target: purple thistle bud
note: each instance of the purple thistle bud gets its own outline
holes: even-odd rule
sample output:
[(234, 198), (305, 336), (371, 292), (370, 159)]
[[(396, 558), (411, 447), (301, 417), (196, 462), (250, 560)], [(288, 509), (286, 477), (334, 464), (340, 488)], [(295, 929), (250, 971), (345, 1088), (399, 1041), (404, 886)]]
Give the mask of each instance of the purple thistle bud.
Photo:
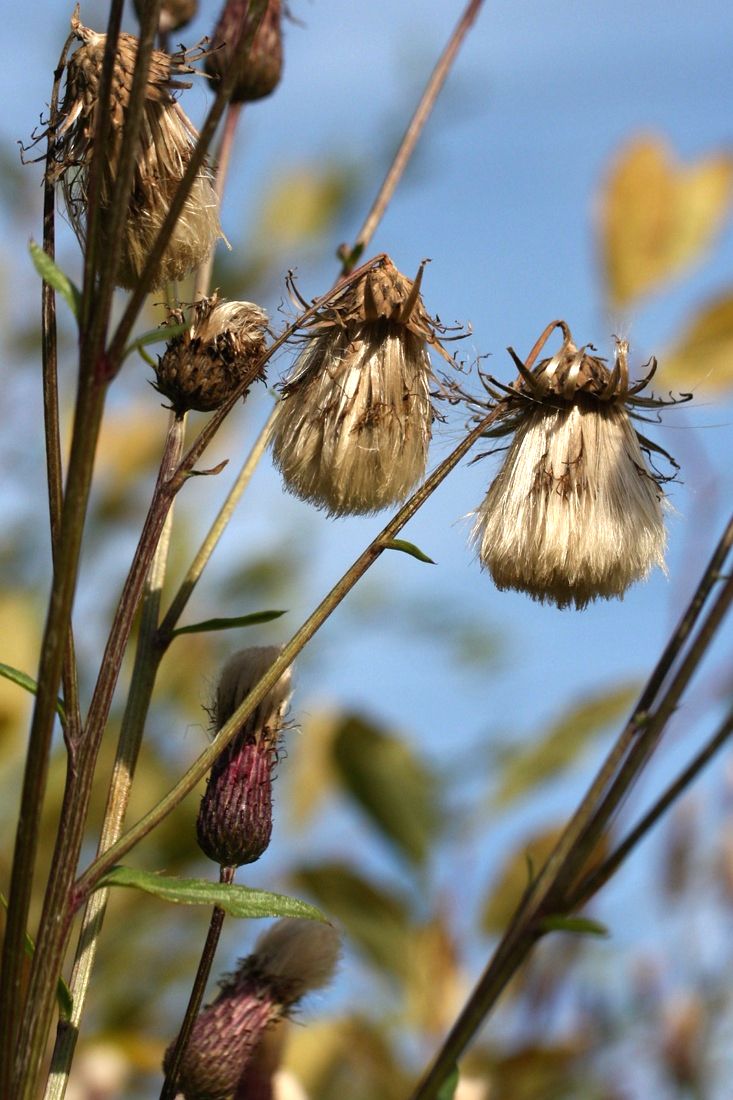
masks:
[[(163, 0), (160, 11), (159, 20), (159, 30), (163, 35), (180, 29), (188, 24), (195, 17), (198, 7), (198, 0)], [(141, 19), (151, 0), (134, 0), (134, 5), (137, 16)]]
[(227, 0), (222, 11), (212, 37), (212, 46), (204, 64), (214, 86), (224, 78), (232, 65), (237, 68), (237, 79), (230, 97), (231, 102), (246, 102), (261, 99), (271, 94), (280, 82), (283, 64), (282, 37), (282, 0), (270, 0), (252, 41), (247, 46), (251, 24), (251, 0)]
[[(198, 843), (208, 857), (223, 866), (234, 867), (258, 860), (269, 844), (272, 828), (272, 774), (277, 758), (278, 741), (290, 695), (290, 674), (288, 670), (281, 678), (214, 763), (200, 807), (196, 825)], [(218, 686), (215, 707), (216, 730), (221, 728), (281, 653), (278, 647), (253, 647), (235, 654), (224, 668)]]
[(227, 1100), (244, 1094), (239, 1087), (247, 1076), (251, 1060), (257, 1057), (268, 1029), (288, 1014), (290, 1009), (309, 991), (324, 986), (332, 977), (340, 952), (339, 935), (331, 925), (290, 918), (277, 922), (258, 939), (254, 953), (240, 962), (237, 972), (222, 982), (219, 995), (197, 1018), (181, 1063), (178, 1086), (186, 1100)]

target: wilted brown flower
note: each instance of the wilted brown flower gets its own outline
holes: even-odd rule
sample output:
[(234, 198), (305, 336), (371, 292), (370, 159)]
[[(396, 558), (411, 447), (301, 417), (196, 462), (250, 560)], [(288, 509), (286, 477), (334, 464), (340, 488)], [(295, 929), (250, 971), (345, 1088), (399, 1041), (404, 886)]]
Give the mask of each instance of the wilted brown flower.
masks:
[[(198, 133), (172, 95), (191, 84), (180, 79), (182, 74), (194, 72), (189, 63), (193, 55), (184, 52), (171, 55), (155, 50), (152, 55), (131, 196), (124, 226), (123, 246), (116, 277), (118, 285), (131, 288), (141, 272), (189, 162)], [(66, 90), (56, 145), (53, 178), (61, 181), (71, 223), (82, 245), (85, 241), (89, 169), (97, 153), (102, 159), (100, 202), (102, 210), (109, 208), (117, 173), (125, 116), (128, 105), (137, 50), (137, 38), (120, 33), (114, 65), (111, 94), (111, 128), (104, 150), (95, 149), (95, 132), (99, 102), (98, 98), (106, 36), (91, 30), (72, 17), (72, 29), (82, 43), (68, 61)], [(152, 289), (185, 276), (205, 260), (221, 234), (218, 217), (218, 204), (209, 170), (203, 167), (194, 181), (172, 235), (152, 281)]]
[(222, 983), (220, 995), (197, 1018), (181, 1062), (178, 1086), (186, 1100), (231, 1100), (237, 1093), (238, 1085), (268, 1028), (288, 1014), (289, 1010), (311, 990), (325, 986), (332, 976), (340, 953), (339, 936), (330, 924), (287, 918), (277, 922), (258, 939), (254, 953), (240, 963), (237, 972)]
[(647, 576), (654, 565), (664, 568), (665, 543), (663, 478), (649, 468), (642, 451), (667, 454), (636, 431), (629, 417), (640, 408), (654, 408), (669, 402), (640, 395), (656, 368), (655, 360), (645, 380), (630, 386), (627, 361), (628, 343), (617, 340), (614, 366), (611, 371), (603, 360), (575, 346), (565, 322), (557, 322), (565, 339), (559, 352), (530, 371), (515, 357), (520, 376), (503, 397), (504, 410), (491, 436), (515, 433), (502, 467), (477, 512), (473, 535), (482, 565), (489, 570), (498, 588), (523, 590), (537, 600), (581, 608), (594, 599), (620, 597), (633, 582)]
[[(163, 0), (160, 10), (159, 21), (159, 33), (166, 34), (178, 30), (185, 26), (195, 17), (198, 7), (198, 0)], [(139, 19), (141, 19), (151, 0), (134, 0), (134, 6)]]
[[(287, 670), (213, 764), (197, 819), (197, 836), (200, 847), (209, 858), (225, 867), (233, 867), (256, 861), (269, 845), (272, 828), (272, 774), (276, 761), (279, 740), (291, 691), (291, 676)], [(216, 695), (214, 720), (217, 731), (223, 726), (281, 653), (278, 647), (251, 647), (235, 654), (223, 668)]]
[(269, 0), (253, 39), (248, 45), (251, 24), (251, 0), (226, 0), (212, 36), (212, 47), (207, 56), (204, 68), (215, 84), (225, 77), (232, 66), (236, 67), (237, 77), (230, 99), (233, 103), (259, 100), (271, 94), (280, 82), (283, 64), (282, 35), (282, 0)]
[[(212, 297), (200, 299), (191, 309), (192, 321), (187, 330), (170, 341), (156, 368), (155, 388), (170, 400), (175, 411), (179, 415), (188, 410), (211, 411), (219, 407), (248, 376), (254, 380), (252, 373), (265, 351), (265, 333), (268, 321), (266, 312), (254, 303), (221, 301), (216, 293)], [(170, 309), (167, 323), (179, 325), (187, 322), (182, 309)], [(265, 374), (261, 372), (256, 375), (261, 379)]]
[(420, 294), (422, 267), (414, 282), (400, 274), (388, 257), (367, 268), (363, 275), (307, 324), (308, 340), (284, 386), (272, 433), (273, 457), (290, 491), (334, 515), (372, 513), (404, 499), (425, 472), (434, 413), (430, 397), (431, 367), (425, 343), (436, 341), (436, 326), (425, 310)]

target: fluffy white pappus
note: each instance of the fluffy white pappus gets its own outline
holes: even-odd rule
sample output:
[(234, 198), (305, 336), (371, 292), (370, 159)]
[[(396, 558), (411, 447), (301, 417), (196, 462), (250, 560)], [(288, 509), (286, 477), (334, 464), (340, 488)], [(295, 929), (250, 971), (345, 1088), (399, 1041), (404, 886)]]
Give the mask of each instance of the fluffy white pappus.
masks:
[[(223, 667), (217, 686), (214, 707), (214, 718), (217, 730), (224, 725), (280, 655), (281, 649), (277, 646), (249, 647), (235, 653)], [(268, 727), (271, 733), (279, 731), (282, 717), (289, 703), (292, 691), (291, 680), (291, 670), (287, 668), (245, 724), (255, 732)]]
[(664, 569), (665, 531), (663, 519), (664, 494), (647, 465), (627, 412), (620, 404), (579, 401), (566, 409), (541, 406), (530, 410), (518, 426), (503, 465), (476, 514), (472, 537), (483, 567), (489, 570), (498, 588), (521, 590), (540, 601), (582, 608), (594, 599), (620, 597), (632, 583), (647, 576), (654, 565)]
[(401, 324), (382, 320), (332, 328), (310, 339), (297, 361), (277, 411), (272, 438), (273, 457), (290, 492), (333, 515), (373, 513), (403, 500), (425, 474), (433, 415), (429, 389), (432, 373), (424, 341)]
[[(133, 288), (140, 275), (190, 160), (197, 132), (176, 102), (162, 109), (156, 104), (147, 107), (148, 117), (143, 126), (142, 146), (137, 165), (136, 182), (125, 227), (124, 248), (117, 275), (119, 286)], [(219, 221), (219, 208), (212, 174), (205, 165), (194, 179), (161, 260), (154, 273), (151, 289), (160, 288), (168, 282), (182, 279), (207, 259), (218, 239), (223, 237)]]
[(331, 924), (296, 918), (283, 918), (262, 933), (256, 942), (253, 954), (250, 958), (260, 974), (265, 975), (282, 991), (286, 1003), (290, 1005), (301, 999), (309, 991), (321, 988), (327, 984), (333, 976), (341, 953), (341, 944), (338, 932)]

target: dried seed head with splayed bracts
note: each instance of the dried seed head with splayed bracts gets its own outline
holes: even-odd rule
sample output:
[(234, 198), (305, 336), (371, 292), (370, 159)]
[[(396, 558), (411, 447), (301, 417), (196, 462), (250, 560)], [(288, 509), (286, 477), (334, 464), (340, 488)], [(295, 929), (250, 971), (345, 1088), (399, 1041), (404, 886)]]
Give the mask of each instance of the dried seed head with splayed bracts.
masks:
[[(272, 784), (279, 743), (291, 691), (291, 678), (289, 670), (280, 678), (214, 763), (200, 807), (197, 823), (197, 837), (200, 847), (209, 858), (224, 867), (234, 867), (256, 861), (268, 847), (272, 830)], [(224, 667), (217, 689), (214, 712), (215, 729), (220, 730), (281, 653), (278, 647), (252, 647), (236, 653)]]
[(215, 1001), (197, 1016), (180, 1068), (178, 1087), (186, 1100), (228, 1100), (241, 1095), (238, 1088), (267, 1031), (280, 1020), (310, 991), (325, 986), (334, 973), (340, 952), (339, 936), (331, 925), (289, 918), (278, 921), (257, 940), (254, 953), (242, 961), (236, 973), (222, 983), (221, 991)]
[[(210, 297), (200, 299), (191, 309), (192, 321), (188, 329), (170, 341), (156, 368), (155, 388), (171, 401), (172, 408), (179, 416), (188, 410), (211, 411), (219, 407), (242, 383), (264, 377), (264, 372), (257, 369), (265, 350), (265, 336), (268, 320), (266, 312), (254, 303), (221, 301), (216, 293)], [(170, 309), (168, 324), (182, 325), (186, 321), (183, 309)]]
[[(101, 157), (100, 205), (103, 212), (109, 208), (117, 175), (125, 118), (130, 95), (138, 43), (135, 37), (125, 33), (119, 35), (112, 77), (110, 133), (103, 149), (96, 149), (95, 136), (99, 105), (99, 93), (106, 37), (82, 25), (76, 16), (72, 20), (72, 30), (82, 43), (68, 61), (66, 89), (54, 154), (53, 180), (61, 182), (71, 223), (83, 245), (86, 235), (89, 172), (95, 156)], [(191, 86), (180, 77), (196, 71), (189, 65), (195, 54), (153, 51), (145, 92), (145, 102), (130, 199), (123, 230), (122, 250), (116, 274), (117, 285), (132, 288), (140, 275), (191, 158), (197, 131), (174, 98), (174, 92)], [(164, 254), (154, 273), (151, 288), (161, 287), (168, 281), (183, 278), (207, 258), (217, 239), (222, 237), (218, 216), (218, 204), (209, 170), (204, 166), (195, 178)]]
[(576, 346), (564, 321), (557, 323), (565, 339), (559, 352), (530, 371), (515, 357), (520, 376), (502, 399), (504, 410), (490, 436), (513, 435), (504, 463), (476, 514), (473, 537), (482, 565), (489, 570), (498, 588), (524, 591), (537, 600), (581, 608), (594, 599), (620, 597), (632, 583), (647, 576), (654, 566), (664, 567), (665, 543), (663, 477), (650, 469), (642, 451), (666, 453), (636, 432), (630, 418), (637, 410), (675, 403), (641, 395), (657, 363), (642, 382), (630, 386), (627, 365), (628, 343), (617, 340), (614, 366), (611, 371), (603, 360)]
[(268, 0), (253, 39), (249, 41), (252, 25), (252, 0), (226, 0), (212, 37), (212, 44), (205, 63), (206, 72), (212, 79), (214, 86), (227, 75), (233, 66), (238, 74), (229, 100), (236, 103), (254, 101), (270, 95), (280, 82), (283, 65), (282, 32), (282, 0)]
[(273, 457), (290, 491), (334, 515), (371, 513), (403, 500), (425, 473), (434, 412), (430, 395), (432, 373), (426, 345), (437, 342), (435, 322), (427, 315), (420, 294), (423, 267), (414, 282), (399, 273), (388, 257), (374, 262), (306, 326), (307, 341), (284, 385), (272, 433)]

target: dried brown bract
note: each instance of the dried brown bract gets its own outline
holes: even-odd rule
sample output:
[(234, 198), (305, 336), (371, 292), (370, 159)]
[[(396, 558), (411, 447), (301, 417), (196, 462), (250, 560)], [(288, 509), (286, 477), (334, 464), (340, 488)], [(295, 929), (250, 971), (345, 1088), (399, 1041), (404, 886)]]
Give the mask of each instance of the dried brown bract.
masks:
[(283, 387), (272, 435), (273, 457), (290, 491), (334, 515), (371, 513), (403, 500), (425, 473), (433, 416), (430, 388), (433, 377), (426, 344), (437, 344), (437, 325), (426, 312), (420, 294), (423, 267), (414, 282), (401, 274), (388, 257), (374, 263), (306, 325), (307, 341)]
[(251, 43), (247, 44), (251, 27), (251, 0), (227, 0), (223, 8), (212, 36), (212, 47), (206, 57), (205, 70), (215, 84), (227, 75), (231, 67), (236, 67), (237, 77), (230, 98), (231, 102), (245, 102), (258, 100), (271, 94), (280, 82), (283, 65), (282, 30), (282, 0), (269, 0)]
[[(94, 148), (99, 102), (99, 92), (106, 37), (84, 26), (74, 16), (71, 28), (82, 44), (68, 61), (65, 94), (55, 148), (54, 181), (61, 182), (71, 223), (82, 245), (85, 241), (90, 167), (97, 154), (102, 158), (100, 201), (102, 212), (110, 207), (119, 161), (126, 110), (128, 106), (137, 51), (137, 38), (124, 33), (119, 36), (111, 87), (111, 128), (104, 150)], [(138, 279), (191, 157), (198, 133), (173, 96), (175, 92), (191, 85), (180, 76), (194, 72), (189, 62), (198, 54), (181, 52), (173, 55), (153, 50), (146, 88), (144, 110), (131, 194), (124, 229), (123, 247), (116, 275), (117, 284), (130, 289)], [(151, 284), (152, 289), (186, 276), (207, 258), (217, 239), (222, 236), (218, 216), (218, 204), (209, 170), (203, 167), (196, 177)]]
[[(170, 400), (174, 411), (179, 415), (188, 410), (211, 411), (219, 407), (247, 377), (251, 381), (264, 376), (262, 371), (256, 372), (257, 364), (264, 354), (268, 317), (264, 310), (252, 303), (222, 301), (215, 295), (201, 299), (192, 307), (192, 322), (187, 330), (170, 341), (156, 368), (155, 388)], [(185, 315), (182, 309), (171, 309), (169, 313), (169, 324), (185, 324)]]
[(489, 570), (498, 588), (522, 590), (537, 600), (581, 608), (594, 599), (620, 597), (632, 583), (647, 576), (654, 565), (664, 569), (664, 479), (647, 464), (643, 451), (667, 454), (636, 431), (629, 418), (644, 410), (676, 402), (640, 395), (657, 367), (653, 359), (647, 377), (633, 386), (628, 380), (628, 343), (617, 340), (613, 369), (585, 347), (577, 348), (564, 321), (556, 323), (565, 337), (560, 351), (530, 371), (514, 356), (520, 377), (502, 396), (503, 411), (491, 436), (514, 434), (502, 467), (476, 514), (473, 537), (482, 565)]

